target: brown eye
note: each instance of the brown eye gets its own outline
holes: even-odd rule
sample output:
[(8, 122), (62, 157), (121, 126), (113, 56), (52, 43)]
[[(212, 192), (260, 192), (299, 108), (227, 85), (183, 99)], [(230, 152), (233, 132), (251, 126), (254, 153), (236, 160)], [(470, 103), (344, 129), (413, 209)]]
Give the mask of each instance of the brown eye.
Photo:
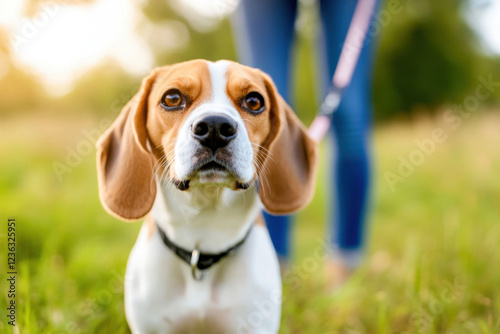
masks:
[(172, 107), (174, 107), (179, 106), (182, 100), (181, 96), (177, 93), (174, 93), (166, 95), (164, 102), (167, 106)]
[(264, 100), (261, 94), (260, 94), (256, 92), (250, 92), (244, 99), (242, 104), (242, 108), (254, 114), (258, 114), (262, 112), (264, 109)]
[(184, 99), (182, 95), (179, 90), (175, 89), (170, 89), (172, 90), (169, 90), (163, 94), (162, 99), (160, 103), (164, 109), (169, 110), (167, 111), (179, 110), (183, 108), (185, 103), (184, 104)]

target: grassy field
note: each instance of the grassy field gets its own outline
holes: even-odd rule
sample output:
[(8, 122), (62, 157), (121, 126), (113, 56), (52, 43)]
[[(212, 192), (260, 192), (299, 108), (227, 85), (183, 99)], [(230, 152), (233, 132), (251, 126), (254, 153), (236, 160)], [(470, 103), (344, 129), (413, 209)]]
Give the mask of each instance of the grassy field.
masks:
[[(372, 211), (366, 261), (350, 282), (338, 293), (330, 295), (323, 294), (321, 265), (314, 256), (324, 234), (326, 177), (323, 170), (314, 202), (300, 215), (295, 232), (296, 243), (293, 274), (301, 278), (285, 285), (281, 333), (500, 333), (500, 114), (483, 112), (467, 119), (455, 130), (438, 117), (417, 119), (413, 124), (404, 122), (381, 126), (375, 130), (375, 159)], [(18, 246), (17, 317), (19, 333), (129, 333), (123, 310), (123, 275), (128, 255), (140, 227), (139, 223), (122, 223), (105, 213), (98, 201), (94, 155), (96, 151), (86, 149), (90, 143), (81, 129), (100, 131), (97, 120), (35, 116), (21, 119), (1, 119), (0, 124), (0, 201), (3, 222), (10, 216), (16, 217)], [(12, 332), (5, 316), (6, 223), (2, 223), (0, 230), (1, 315), (0, 332)], [(424, 158), (392, 190), (386, 179), (387, 172), (398, 173), (400, 158), (407, 159)], [(436, 128), (442, 128), (447, 137), (428, 154), (413, 153), (419, 150), (415, 141), (429, 139)], [(59, 179), (53, 169), (53, 162), (64, 163), (70, 150), (80, 151), (81, 162), (73, 156), (73, 166)]]

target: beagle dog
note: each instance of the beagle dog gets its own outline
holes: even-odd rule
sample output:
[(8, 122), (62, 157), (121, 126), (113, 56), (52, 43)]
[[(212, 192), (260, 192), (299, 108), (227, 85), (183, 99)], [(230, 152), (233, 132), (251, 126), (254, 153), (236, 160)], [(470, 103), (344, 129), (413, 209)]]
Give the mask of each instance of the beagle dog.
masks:
[(305, 128), (279, 94), (270, 77), (259, 70), (228, 61), (195, 60), (155, 69), (143, 81), (140, 90), (124, 108), (117, 119), (98, 141), (97, 164), (100, 199), (105, 209), (112, 215), (126, 221), (136, 220), (146, 217), (127, 264), (125, 287), (125, 311), (132, 333), (278, 333), (281, 308), (281, 283), (279, 265), (270, 238), (260, 215), (262, 208), (273, 214), (289, 214), (302, 208), (312, 197), (316, 173), (317, 145), (306, 133)]

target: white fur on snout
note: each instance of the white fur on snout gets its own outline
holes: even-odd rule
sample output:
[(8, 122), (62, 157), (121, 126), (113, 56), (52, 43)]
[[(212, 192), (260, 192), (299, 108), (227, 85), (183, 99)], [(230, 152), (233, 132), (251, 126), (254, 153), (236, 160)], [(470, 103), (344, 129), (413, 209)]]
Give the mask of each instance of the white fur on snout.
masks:
[(192, 135), (191, 127), (194, 122), (202, 117), (214, 114), (226, 116), (237, 123), (237, 128), (236, 137), (224, 148), (231, 158), (229, 163), (235, 173), (236, 178), (242, 182), (250, 182), (254, 176), (253, 157), (253, 151), (245, 125), (237, 110), (235, 109), (226, 93), (226, 87), (227, 83), (226, 74), (229, 63), (225, 61), (219, 61), (215, 63), (207, 62), (210, 71), (212, 87), (211, 99), (198, 107), (192, 111), (180, 129), (175, 148), (175, 158), (174, 169), (178, 178), (182, 180), (188, 178), (193, 169), (194, 165), (197, 161), (196, 153), (203, 147)]

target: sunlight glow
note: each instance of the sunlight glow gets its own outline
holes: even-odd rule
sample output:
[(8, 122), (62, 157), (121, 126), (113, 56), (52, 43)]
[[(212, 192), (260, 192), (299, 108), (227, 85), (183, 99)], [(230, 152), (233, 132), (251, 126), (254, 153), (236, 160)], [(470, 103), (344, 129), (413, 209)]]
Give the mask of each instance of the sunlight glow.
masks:
[(50, 93), (60, 95), (70, 91), (75, 80), (103, 59), (108, 58), (115, 60), (128, 72), (132, 74), (143, 75), (149, 72), (153, 64), (153, 57), (149, 48), (134, 30), (141, 11), (134, 6), (133, 0), (101, 0), (89, 5), (70, 6), (54, 3), (43, 5), (36, 17), (30, 19), (22, 18), (22, 12), (25, 0), (12, 2), (3, 1), (0, 7), (0, 25), (6, 26), (12, 40), (12, 51), (16, 65), (25, 68), (40, 77)]
[(468, 20), (473, 27), (474, 26), (485, 42), (487, 47), (491, 53), (500, 54), (500, 0), (493, 0), (484, 8), (476, 9), (468, 16)]

